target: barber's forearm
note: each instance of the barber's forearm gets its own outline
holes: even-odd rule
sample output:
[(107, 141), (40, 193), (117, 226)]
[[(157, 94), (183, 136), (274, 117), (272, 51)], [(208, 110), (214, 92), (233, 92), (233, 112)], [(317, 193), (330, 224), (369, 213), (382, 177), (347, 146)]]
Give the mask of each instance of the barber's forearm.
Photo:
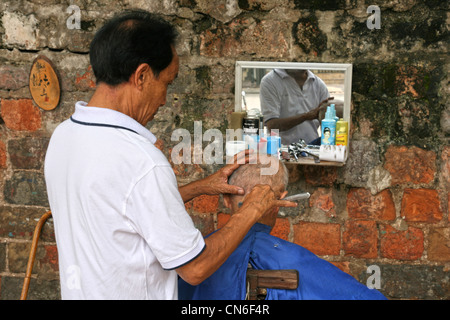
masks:
[(201, 182), (201, 180), (199, 180), (190, 183), (181, 187), (179, 187), (179, 191), (184, 203), (185, 203), (191, 200), (196, 197), (206, 193), (205, 189)]
[(177, 269), (178, 274), (187, 282), (193, 285), (197, 285), (206, 279), (218, 269), (238, 246), (259, 216), (256, 208), (249, 208), (233, 214), (230, 218), (226, 225), (210, 236), (205, 239), (206, 247), (204, 251), (195, 259), (189, 263)]
[(310, 111), (303, 114), (293, 116), (285, 118), (272, 119), (268, 121), (267, 122), (267, 127), (269, 131), (275, 129), (279, 130), (281, 132), (286, 131), (304, 122), (304, 121), (313, 120), (316, 118), (314, 112)]

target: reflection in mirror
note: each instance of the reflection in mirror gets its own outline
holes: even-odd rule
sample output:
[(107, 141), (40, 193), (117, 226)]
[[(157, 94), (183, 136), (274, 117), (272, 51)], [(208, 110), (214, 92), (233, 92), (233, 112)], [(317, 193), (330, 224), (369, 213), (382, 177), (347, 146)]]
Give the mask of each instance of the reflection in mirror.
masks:
[[(317, 146), (316, 151), (321, 144), (336, 145), (336, 127), (329, 128), (324, 125), (329, 118), (337, 121), (341, 119), (349, 126), (350, 122), (351, 84), (352, 70), (352, 64), (304, 63), (274, 62), (255, 62), (237, 61), (236, 66), (236, 98), (235, 111), (249, 118), (260, 118), (259, 129), (265, 129), (267, 133), (278, 131), (283, 146), (289, 146), (293, 144)], [(332, 130), (332, 139), (327, 139)]]

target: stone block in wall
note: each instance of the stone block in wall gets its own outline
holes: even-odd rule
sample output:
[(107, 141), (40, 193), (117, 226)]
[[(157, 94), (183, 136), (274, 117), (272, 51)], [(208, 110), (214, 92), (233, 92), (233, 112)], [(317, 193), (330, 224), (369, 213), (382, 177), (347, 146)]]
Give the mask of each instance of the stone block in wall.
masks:
[(282, 218), (277, 218), (273, 227), (273, 228), (270, 233), (272, 235), (282, 239), (288, 241), (290, 232), (290, 223), (288, 219)]
[(219, 196), (217, 195), (202, 195), (197, 197), (192, 200), (192, 207), (194, 211), (201, 213), (208, 213), (212, 214), (216, 212), (219, 206)]
[(294, 225), (294, 243), (302, 246), (318, 255), (339, 255), (341, 247), (341, 240), (340, 225), (331, 223), (319, 223), (301, 222)]
[[(60, 284), (59, 279), (39, 279), (32, 278), (30, 282), (28, 293), (27, 300), (57, 300), (61, 299), (60, 292)], [(17, 277), (3, 276), (1, 279), (1, 283), (0, 300), (18, 300), (20, 298), (24, 280), (22, 277)]]
[(343, 237), (343, 247), (346, 256), (352, 256), (362, 258), (378, 258), (378, 231), (376, 222), (371, 220), (350, 220), (345, 222)]
[[(19, 207), (3, 205), (0, 209), (0, 237), (7, 238), (16, 239), (31, 240), (38, 221), (47, 210), (46, 208)], [(50, 217), (45, 223), (41, 231), (40, 241), (55, 241), (53, 221)]]
[(252, 18), (236, 18), (226, 26), (220, 26), (214, 29), (210, 29), (206, 30), (200, 34), (200, 55), (211, 57), (234, 57), (242, 55), (253, 55), (257, 57), (274, 58), (279, 58), (288, 57), (289, 53), (289, 47), (290, 29), (288, 23), (283, 21), (267, 20), (258, 21)]
[(293, 2), (294, 4), (296, 9), (319, 10), (339, 10), (343, 9), (350, 8), (352, 7), (353, 1), (340, 0), (334, 1), (326, 0), (307, 1), (299, 0), (294, 0)]
[(440, 221), (442, 218), (443, 214), (437, 190), (427, 189), (405, 189), (404, 192), (402, 201), (401, 216), (405, 218), (406, 221), (411, 222), (423, 222), (434, 223)]
[(230, 219), (231, 215), (226, 213), (218, 213), (217, 216), (217, 229), (219, 229), (223, 227), (228, 221)]
[(382, 257), (399, 260), (416, 260), (422, 257), (424, 250), (424, 234), (421, 229), (410, 226), (407, 230), (402, 231), (394, 228), (389, 225), (383, 225), (381, 228), (380, 252)]
[(338, 181), (342, 179), (347, 184), (356, 187), (367, 187), (371, 172), (371, 171), (381, 163), (377, 143), (368, 139), (362, 140), (352, 140), (349, 149), (349, 156), (347, 161), (345, 167), (338, 169)]
[(307, 54), (311, 53), (315, 56), (321, 55), (327, 48), (327, 36), (320, 30), (319, 25), (318, 19), (313, 15), (309, 15), (311, 16), (301, 18), (293, 25), (292, 30), (294, 40), (296, 45), (297, 45)]
[[(7, 250), (6, 248), (7, 244), (5, 243), (0, 243), (0, 273), (6, 271), (6, 254)], [(1, 291), (1, 276), (0, 278), (0, 293)]]
[(23, 131), (28, 131), (32, 132), (37, 130), (41, 128), (42, 124), (41, 113), (38, 107), (34, 105), (32, 99), (1, 99), (1, 116), (5, 123), (6, 127), (12, 130)]
[(349, 218), (358, 219), (387, 220), (385, 221), (395, 220), (396, 216), (396, 210), (391, 191), (387, 189), (373, 196), (369, 190), (362, 188), (355, 188), (348, 191), (347, 202), (347, 209)]
[(442, 163), (441, 164), (441, 178), (443, 185), (448, 189), (446, 190), (450, 190), (450, 146), (446, 146), (443, 150), (441, 156)]
[(11, 65), (2, 65), (0, 68), (0, 90), (16, 90), (27, 86), (29, 79), (28, 72), (22, 67)]
[(450, 228), (435, 228), (430, 230), (428, 237), (428, 245), (427, 256), (429, 260), (434, 261), (446, 262), (450, 262)]
[(389, 146), (385, 154), (385, 161), (384, 168), (390, 172), (392, 185), (412, 183), (415, 184), (429, 184), (434, 180), (436, 172), (436, 156), (435, 152), (422, 149), (417, 147), (395, 146)]
[(43, 167), (43, 163), (49, 140), (46, 138), (37, 138), (27, 137), (25, 138), (9, 140), (8, 145), (8, 152), (13, 169), (40, 169)]
[(19, 12), (14, 12), (4, 11), (2, 18), (2, 25), (5, 30), (2, 41), (6, 47), (12, 48), (14, 47), (27, 50), (35, 50), (39, 48), (38, 21), (35, 14), (25, 15)]
[[(39, 274), (48, 278), (56, 278), (58, 275), (58, 257), (56, 245), (44, 245), (39, 243), (37, 247), (35, 259), (32, 274)], [(12, 242), (8, 244), (8, 259), (9, 271), (13, 273), (25, 273), (29, 259), (29, 255), (31, 248), (31, 242)]]
[(209, 234), (215, 230), (214, 227), (214, 219), (213, 215), (209, 214), (191, 214), (191, 217), (194, 223), (194, 226), (201, 232), (203, 236), (205, 236)]
[[(387, 297), (393, 299), (409, 299), (414, 300), (418, 299), (425, 300), (435, 300), (439, 299), (446, 300), (450, 299), (450, 272), (447, 267), (441, 266), (413, 265), (408, 264), (392, 265), (384, 264), (376, 264), (380, 269), (381, 292)], [(362, 272), (359, 277), (364, 284), (370, 274)]]
[(307, 183), (313, 186), (332, 186), (337, 178), (337, 171), (336, 167), (320, 166), (305, 166), (304, 171), (305, 178)]
[(335, 205), (333, 199), (333, 193), (332, 189), (328, 188), (324, 188), (320, 187), (312, 193), (309, 199), (309, 204), (312, 209), (318, 209), (322, 211), (330, 218), (335, 217), (336, 211)]
[(197, 0), (196, 2), (197, 6), (196, 10), (198, 10), (202, 13), (208, 15), (221, 22), (226, 23), (230, 21), (241, 13), (241, 10), (238, 3), (238, 0), (218, 0), (214, 1), (206, 0)]
[(448, 134), (450, 134), (450, 105), (447, 105), (447, 106), (442, 112), (440, 123), (443, 133)]
[(15, 171), (11, 178), (6, 181), (4, 189), (4, 197), (7, 203), (22, 205), (33, 205), (45, 207), (48, 207), (48, 201), (46, 187), (43, 173), (39, 172), (23, 171)]
[(7, 159), (6, 146), (4, 142), (2, 141), (0, 141), (0, 169), (3, 169), (7, 167)]

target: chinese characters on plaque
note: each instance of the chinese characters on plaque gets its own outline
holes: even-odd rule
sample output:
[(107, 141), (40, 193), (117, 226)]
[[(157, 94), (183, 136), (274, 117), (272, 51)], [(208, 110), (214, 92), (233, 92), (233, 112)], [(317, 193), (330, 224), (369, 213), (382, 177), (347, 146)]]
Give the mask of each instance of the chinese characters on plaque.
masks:
[(59, 80), (50, 60), (44, 56), (38, 56), (34, 61), (30, 72), (29, 85), (31, 94), (36, 104), (41, 108), (45, 110), (52, 110), (57, 107), (60, 99), (60, 87)]

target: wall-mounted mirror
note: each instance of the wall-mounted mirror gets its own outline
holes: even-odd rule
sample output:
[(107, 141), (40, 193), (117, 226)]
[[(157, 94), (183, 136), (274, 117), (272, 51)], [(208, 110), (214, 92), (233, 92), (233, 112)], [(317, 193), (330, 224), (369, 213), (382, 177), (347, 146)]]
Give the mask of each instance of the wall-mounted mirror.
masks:
[[(321, 144), (321, 139), (324, 135), (322, 123), (328, 106), (335, 110), (335, 118), (344, 120), (347, 124), (347, 132), (350, 131), (352, 70), (352, 64), (280, 62), (236, 61), (235, 100), (235, 112), (247, 112), (247, 115), (258, 115), (262, 121), (261, 127), (265, 126), (269, 133), (272, 129), (279, 130), (282, 146), (287, 147), (299, 142), (311, 147), (311, 153), (302, 153), (306, 157), (299, 157), (295, 162), (310, 164), (331, 165), (339, 166), (345, 164), (345, 161), (319, 161), (317, 157)], [(301, 114), (309, 112), (308, 119), (313, 115), (314, 120), (299, 119)], [(310, 111), (316, 109), (325, 99), (320, 113)], [(291, 157), (290, 161), (295, 160)]]

